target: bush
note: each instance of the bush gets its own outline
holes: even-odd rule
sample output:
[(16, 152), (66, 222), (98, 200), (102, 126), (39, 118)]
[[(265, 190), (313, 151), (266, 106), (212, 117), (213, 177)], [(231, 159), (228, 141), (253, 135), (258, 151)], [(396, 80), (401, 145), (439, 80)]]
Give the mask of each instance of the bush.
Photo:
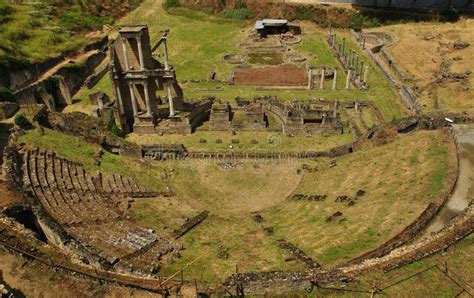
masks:
[(380, 21), (377, 18), (373, 17), (366, 16), (362, 14), (357, 13), (350, 16), (350, 22), (349, 26), (356, 31), (360, 31), (364, 28), (376, 27), (381, 25)]
[(165, 2), (163, 4), (164, 9), (167, 9), (175, 7), (180, 7), (181, 5), (180, 6), (180, 1), (178, 0), (165, 0)]
[(223, 14), (225, 18), (236, 19), (240, 19), (240, 20), (252, 18), (252, 13), (249, 9), (245, 8), (237, 8), (235, 9), (225, 10)]
[(13, 102), (14, 100), (14, 96), (13, 94), (8, 88), (4, 87), (0, 87), (0, 102), (9, 101), (9, 102)]
[(350, 21), (350, 27), (356, 31), (360, 31), (363, 29), (364, 25), (364, 16), (360, 14), (355, 14), (351, 16)]
[(446, 21), (451, 22), (456, 22), (458, 21), (460, 17), (459, 12), (452, 6), (444, 11), (443, 11), (442, 15), (445, 19)]
[(23, 115), (25, 114), (19, 113), (15, 115), (14, 120), (15, 125), (23, 129), (27, 129), (31, 128), (31, 124), (27, 118), (27, 117)]
[(116, 124), (114, 115), (112, 111), (110, 111), (108, 117), (109, 118), (108, 120), (107, 127), (110, 132), (119, 137), (122, 135), (122, 132), (120, 128)]

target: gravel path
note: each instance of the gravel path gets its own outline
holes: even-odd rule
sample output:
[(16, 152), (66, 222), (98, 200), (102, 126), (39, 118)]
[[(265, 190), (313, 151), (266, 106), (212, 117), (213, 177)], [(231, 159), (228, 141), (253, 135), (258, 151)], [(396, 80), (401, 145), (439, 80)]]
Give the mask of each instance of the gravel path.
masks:
[(474, 124), (453, 125), (454, 132), (458, 141), (460, 162), (459, 167), (459, 176), (452, 196), (448, 200), (444, 207), (425, 231), (425, 234), (438, 231), (453, 217), (459, 214), (468, 206), (470, 200), (474, 199)]

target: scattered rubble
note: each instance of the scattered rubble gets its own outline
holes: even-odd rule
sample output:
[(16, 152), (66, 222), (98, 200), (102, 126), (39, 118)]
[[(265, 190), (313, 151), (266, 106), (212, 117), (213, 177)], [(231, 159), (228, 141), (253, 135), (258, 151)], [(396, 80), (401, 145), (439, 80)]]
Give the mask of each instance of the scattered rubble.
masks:
[[(342, 212), (338, 211), (336, 212), (330, 216), (326, 218), (326, 222), (328, 223), (333, 221), (342, 216), (343, 214)], [(339, 221), (337, 222), (341, 222), (343, 219), (343, 218), (341, 218), (337, 220)]]
[(316, 201), (321, 202), (326, 200), (327, 196), (328, 195), (309, 195), (301, 194), (297, 193), (299, 194), (294, 194), (291, 198), (292, 200), (303, 201), (301, 200), (308, 201)]
[(470, 46), (471, 45), (467, 42), (459, 40), (459, 41), (454, 42), (452, 46), (453, 48), (453, 49), (457, 50), (461, 50), (466, 48)]
[(293, 244), (283, 239), (278, 239), (277, 242), (278, 247), (287, 251), (291, 254), (297, 259), (301, 261), (309, 270), (313, 270), (321, 267), (321, 265), (313, 260), (312, 258), (307, 255), (300, 249)]
[(241, 162), (235, 162), (227, 161), (225, 162), (221, 162), (217, 164), (221, 168), (229, 170), (230, 169), (234, 169), (238, 166), (244, 164)]

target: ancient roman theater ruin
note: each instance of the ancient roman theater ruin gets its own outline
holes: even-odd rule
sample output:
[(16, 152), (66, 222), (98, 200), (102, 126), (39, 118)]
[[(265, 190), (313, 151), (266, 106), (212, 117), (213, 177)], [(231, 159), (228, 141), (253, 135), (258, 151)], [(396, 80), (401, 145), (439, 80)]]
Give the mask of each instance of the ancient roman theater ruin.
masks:
[[(316, 25), (306, 18), (267, 18), (245, 1), (247, 9), (254, 12), (252, 21), (225, 19), (192, 10), (193, 5), (162, 8), (161, 1), (145, 1), (110, 28), (88, 41), (77, 53), (50, 58), (29, 68), (10, 69), (8, 75), (9, 99), (0, 102), (0, 147), (3, 158), (0, 191), (0, 258), (0, 286), (7, 297), (15, 297), (15, 291), (36, 295), (102, 295), (125, 296), (151, 294), (182, 297), (287, 295), (304, 296), (348, 295), (429, 296), (445, 293), (450, 296), (471, 297), (474, 293), (472, 247), (474, 223), (474, 137), (471, 72), (463, 62), (472, 59), (473, 20), (461, 19), (471, 33), (467, 34), (451, 23), (431, 25), (449, 28), (434, 35), (429, 29), (406, 29), (405, 24), (353, 30), (333, 21)], [(403, 41), (416, 35), (422, 48), (437, 51), (432, 60), (441, 63), (430, 80), (416, 72), (415, 66), (400, 59), (402, 51), (412, 51), (413, 43)], [(19, 259), (30, 272), (28, 287), (15, 279), (13, 267)], [(445, 90), (459, 90), (459, 106), (447, 102)], [(50, 276), (51, 289), (34, 292), (30, 289), (45, 282), (43, 275)], [(301, 5), (312, 12), (311, 5), (285, 3), (274, 7), (289, 9)], [(334, 8), (341, 14), (344, 8), (320, 7), (329, 15)]]

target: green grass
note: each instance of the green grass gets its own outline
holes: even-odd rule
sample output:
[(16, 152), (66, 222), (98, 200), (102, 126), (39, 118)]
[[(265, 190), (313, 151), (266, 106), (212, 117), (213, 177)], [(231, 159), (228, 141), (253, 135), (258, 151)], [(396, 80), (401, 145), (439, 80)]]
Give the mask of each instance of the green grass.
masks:
[[(242, 53), (242, 49), (237, 46), (241, 43), (248, 42), (247, 31), (252, 24), (239, 20), (233, 20), (214, 16), (180, 7), (169, 9), (167, 13), (154, 0), (144, 3), (137, 9), (118, 22), (122, 24), (139, 23), (148, 24), (152, 43), (161, 36), (160, 31), (168, 28), (171, 30), (168, 38), (170, 51), (170, 62), (176, 69), (178, 80), (207, 79), (211, 72), (217, 72), (217, 79), (228, 80), (234, 66), (223, 61), (223, 55), (233, 53)], [(352, 90), (345, 90), (345, 75), (341, 67), (331, 53), (325, 41), (325, 32), (312, 25), (308, 31), (303, 34), (303, 42), (299, 45), (294, 46), (294, 51), (304, 54), (309, 60), (310, 64), (332, 66), (337, 66), (339, 70), (336, 91), (331, 90), (332, 81), (325, 82), (325, 89), (299, 90), (257, 91), (257, 87), (228, 85), (224, 83), (191, 83), (181, 84), (186, 99), (199, 99), (206, 96), (217, 96), (227, 100), (231, 100), (236, 97), (252, 98), (256, 96), (275, 95), (280, 99), (285, 101), (291, 99), (323, 98), (343, 100), (352, 100), (357, 99), (374, 101), (387, 121), (402, 117), (405, 113), (395, 93), (390, 87), (383, 76), (373, 64), (368, 62), (368, 57), (350, 41), (348, 32), (341, 34), (347, 36), (347, 44), (353, 46), (363, 58), (366, 64), (370, 66), (368, 79), (370, 87), (369, 91)], [(111, 96), (111, 85), (105, 77), (94, 90), (81, 92), (77, 97), (84, 100), (90, 92), (101, 89)], [(224, 88), (223, 92), (207, 91), (219, 86)], [(159, 95), (165, 95), (160, 90)], [(79, 110), (85, 106), (78, 106)]]
[(236, 52), (236, 43), (246, 35), (240, 30), (246, 27), (244, 21), (226, 19), (210, 16), (201, 12), (193, 11), (182, 8), (173, 8), (166, 12), (154, 1), (147, 1), (126, 17), (119, 21), (120, 24), (143, 23), (149, 26), (152, 44), (161, 36), (160, 30), (170, 29), (168, 43), (171, 63), (177, 71), (179, 79), (198, 79), (207, 78), (212, 71), (216, 71), (219, 76), (226, 77), (230, 74), (232, 66), (223, 62), (224, 54)]
[(36, 62), (77, 48), (89, 42), (83, 37), (78, 35), (74, 35), (69, 31), (59, 25), (57, 20), (48, 17), (51, 13), (46, 5), (41, 4), (31, 5), (26, 5), (8, 4), (12, 9), (12, 13), (8, 16), (8, 20), (0, 24), (0, 42), (2, 45), (0, 48), (0, 56), (9, 55), (15, 57), (21, 57), (30, 62)]
[(254, 52), (248, 54), (249, 59), (249, 63), (254, 64), (275, 65), (281, 64), (285, 62), (283, 53), (279, 52)]
[(94, 156), (99, 150), (99, 145), (88, 143), (80, 138), (71, 136), (45, 128), (43, 136), (37, 129), (28, 130), (26, 134), (19, 137), (18, 142), (39, 147), (40, 149), (54, 151), (60, 156), (72, 161), (82, 164), (86, 171), (90, 173), (94, 173), (98, 170), (103, 173), (108, 174), (119, 174), (127, 177), (131, 177), (148, 188), (157, 191), (163, 190), (164, 186), (162, 179), (162, 169), (160, 165), (156, 163), (150, 165), (146, 165), (135, 160), (105, 152), (100, 161), (100, 166), (96, 165)]
[[(166, 143), (182, 143), (190, 151), (221, 152), (265, 152), (269, 151), (276, 152), (326, 151), (334, 147), (353, 142), (353, 135), (349, 133), (329, 135), (313, 135), (309, 137), (302, 135), (297, 135), (292, 137), (278, 132), (250, 132), (242, 131), (233, 136), (231, 132), (220, 132), (198, 131), (192, 134), (184, 136), (180, 135), (166, 135), (162, 136), (156, 135), (142, 135), (132, 134), (127, 136), (127, 140), (141, 144)], [(232, 144), (232, 139), (238, 139), (240, 144)], [(224, 141), (220, 144), (216, 143), (217, 138)], [(205, 139), (208, 143), (200, 143), (200, 139)], [(251, 140), (257, 140), (258, 144), (252, 144)], [(270, 139), (277, 141), (271, 144), (269, 144)], [(232, 145), (233, 149), (228, 148)]]
[[(448, 136), (439, 132), (418, 132), (403, 137), (390, 144), (337, 158), (337, 166), (330, 169), (328, 159), (319, 159), (311, 165), (318, 168), (316, 172), (306, 174), (297, 192), (307, 194), (325, 194), (329, 197), (323, 202), (286, 201), (265, 211), (263, 215), (274, 229), (278, 238), (291, 234), (291, 239), (308, 254), (324, 265), (332, 265), (348, 259), (381, 244), (400, 231), (417, 217), (447, 186), (447, 172), (453, 165), (447, 153), (446, 141)], [(354, 197), (359, 188), (367, 193), (355, 202), (355, 206), (348, 207), (346, 203), (335, 202), (336, 196), (343, 195)], [(327, 223), (325, 218), (340, 210), (347, 219), (341, 223), (333, 222)], [(413, 166), (414, 155), (419, 162)], [(438, 178), (439, 173), (445, 173), (442, 177)], [(432, 187), (435, 180), (437, 188)]]

